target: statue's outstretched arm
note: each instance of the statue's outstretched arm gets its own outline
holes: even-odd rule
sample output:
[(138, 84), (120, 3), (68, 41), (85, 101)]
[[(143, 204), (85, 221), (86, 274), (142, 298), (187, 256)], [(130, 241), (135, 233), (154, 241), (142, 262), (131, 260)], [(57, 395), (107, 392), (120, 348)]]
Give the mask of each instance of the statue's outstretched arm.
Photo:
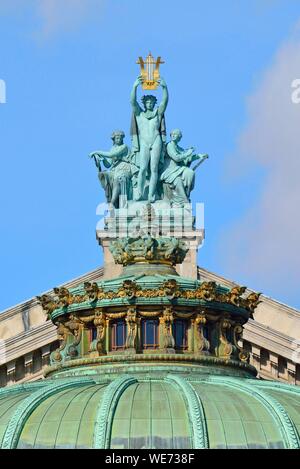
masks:
[(162, 101), (159, 107), (159, 112), (160, 114), (164, 114), (166, 110), (169, 98), (168, 89), (165, 81), (162, 77), (159, 81), (163, 91), (162, 97)]
[(97, 154), (102, 157), (108, 158), (106, 157), (110, 158), (111, 156), (110, 152), (105, 152), (107, 151), (105, 151), (100, 150), (94, 153), (98, 153)]
[(127, 145), (124, 144), (116, 147), (114, 147), (109, 151), (104, 151), (100, 150), (95, 152), (94, 153), (105, 158), (109, 158), (118, 157), (122, 156), (125, 149), (126, 147), (127, 149)]
[(110, 156), (107, 157), (114, 158), (112, 157), (118, 158), (123, 157), (126, 149), (128, 153), (128, 148), (126, 144), (122, 144), (122, 145), (112, 147), (112, 148), (109, 153), (110, 153)]
[(138, 86), (142, 84), (142, 78), (140, 77), (138, 77), (134, 83), (131, 93), (131, 105), (133, 109), (133, 111), (135, 115), (139, 115), (142, 110), (137, 101), (137, 90)]

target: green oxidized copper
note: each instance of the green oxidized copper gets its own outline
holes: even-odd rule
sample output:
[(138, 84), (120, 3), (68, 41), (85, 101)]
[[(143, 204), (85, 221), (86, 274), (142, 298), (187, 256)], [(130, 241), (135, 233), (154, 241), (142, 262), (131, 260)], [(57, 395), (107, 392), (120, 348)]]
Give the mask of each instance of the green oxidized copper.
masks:
[[(110, 254), (116, 263), (123, 266), (123, 272), (117, 277), (94, 282), (87, 282), (74, 288), (59, 287), (38, 298), (48, 316), (58, 328), (59, 347), (50, 354), (51, 365), (45, 370), (46, 380), (0, 390), (0, 448), (110, 448), (114, 449), (149, 448), (178, 449), (199, 448), (299, 448), (299, 389), (285, 384), (255, 380), (256, 370), (249, 362), (249, 353), (243, 350), (241, 340), (244, 326), (260, 302), (260, 294), (236, 285), (230, 289), (212, 282), (180, 276), (174, 268), (185, 260), (188, 246), (181, 236), (151, 236), (147, 230), (141, 237), (115, 237), (110, 246)], [(135, 205), (145, 209), (145, 217), (151, 219), (162, 198), (183, 213), (194, 185), (196, 169), (208, 156), (196, 154), (193, 148), (185, 150), (179, 146), (181, 130), (172, 131), (171, 140), (167, 145), (164, 115), (168, 101), (168, 91), (164, 79), (159, 80), (163, 92), (162, 103), (155, 108), (156, 98), (148, 95), (143, 98), (143, 108), (137, 102), (137, 88), (142, 83), (140, 78), (135, 82), (131, 95), (133, 114), (131, 131), (132, 150), (124, 142), (124, 131), (115, 131), (112, 136), (113, 145), (110, 151), (96, 151), (90, 155), (95, 161), (107, 199), (113, 206), (111, 218), (120, 213), (122, 208)], [(149, 324), (155, 324), (155, 339), (150, 348), (145, 333)], [(115, 336), (118, 324), (122, 326), (122, 344), (116, 344)], [(179, 342), (180, 330), (184, 332)]]
[[(107, 201), (111, 203), (116, 208), (126, 207), (131, 200), (155, 202), (155, 200), (163, 199), (169, 202), (170, 206), (181, 207), (190, 202), (190, 194), (194, 187), (195, 175), (195, 169), (209, 156), (205, 154), (196, 154), (193, 147), (185, 150), (178, 145), (182, 137), (182, 132), (176, 129), (171, 132), (171, 140), (167, 145), (166, 136), (165, 113), (168, 102), (168, 89), (164, 78), (159, 79), (159, 83), (162, 88), (163, 94), (161, 104), (156, 107), (157, 98), (152, 95), (146, 95), (142, 97), (142, 107), (137, 101), (137, 89), (143, 82), (140, 76), (134, 83), (131, 93), (132, 118), (131, 127), (132, 148), (130, 150), (124, 142), (125, 135), (123, 131), (114, 131), (112, 135), (113, 145), (110, 151), (93, 151), (89, 157), (94, 158), (98, 171), (99, 180), (104, 189)], [(198, 162), (192, 169), (191, 165), (194, 161)], [(101, 162), (105, 167), (108, 171), (101, 168)]]
[[(101, 184), (105, 191), (106, 198), (108, 202), (111, 202), (114, 207), (119, 208), (120, 201), (123, 199), (132, 199), (132, 190), (131, 179), (134, 172), (130, 159), (130, 151), (128, 147), (124, 142), (125, 135), (123, 131), (114, 131), (112, 135), (113, 145), (110, 151), (104, 151), (100, 150), (92, 152), (89, 156), (93, 158), (98, 169), (98, 176)], [(109, 168), (110, 171), (101, 170), (101, 162), (105, 168)]]
[[(171, 141), (167, 144), (165, 160), (163, 171), (159, 178), (164, 184), (164, 192), (165, 196), (170, 202), (172, 206), (182, 207), (190, 202), (190, 192), (194, 189), (195, 177), (195, 171), (203, 161), (208, 158), (208, 154), (195, 154), (194, 148), (192, 147), (186, 150), (180, 147), (178, 144), (182, 137), (182, 133), (179, 129), (175, 129), (170, 133)], [(193, 168), (190, 167), (192, 162), (198, 161), (198, 164)]]
[(182, 263), (186, 255), (188, 248), (184, 241), (174, 237), (166, 238), (163, 237), (155, 238), (149, 235), (144, 238), (120, 238), (110, 243), (110, 250), (116, 263), (124, 265), (133, 264), (140, 262), (150, 262), (158, 264), (165, 263), (173, 265)]
[(198, 449), (204, 449), (209, 448), (208, 435), (206, 422), (204, 410), (202, 401), (189, 382), (185, 378), (175, 375), (170, 374), (165, 380), (178, 387), (179, 391), (185, 396), (187, 404), (188, 411), (193, 430), (193, 448)]
[(157, 98), (151, 95), (145, 95), (142, 99), (144, 109), (138, 104), (136, 94), (138, 86), (142, 84), (142, 79), (140, 76), (135, 82), (131, 94), (131, 103), (133, 111), (133, 115), (131, 132), (134, 142), (134, 153), (135, 161), (139, 169), (136, 200), (145, 200), (144, 192), (147, 172), (150, 166), (150, 174), (148, 198), (149, 202), (154, 202), (157, 194), (157, 186), (159, 179), (159, 166), (163, 161), (165, 134), (164, 114), (166, 110), (168, 102), (168, 91), (167, 86), (163, 78), (160, 79), (160, 84), (163, 90), (163, 95), (161, 104), (155, 109)]

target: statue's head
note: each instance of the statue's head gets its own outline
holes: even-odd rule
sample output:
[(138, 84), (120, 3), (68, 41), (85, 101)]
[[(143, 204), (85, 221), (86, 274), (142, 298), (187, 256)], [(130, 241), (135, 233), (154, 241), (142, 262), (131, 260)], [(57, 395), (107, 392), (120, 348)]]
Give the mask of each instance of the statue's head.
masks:
[(141, 100), (144, 106), (145, 110), (150, 110), (151, 112), (154, 108), (157, 101), (157, 99), (155, 96), (151, 95), (146, 95), (142, 96)]
[(111, 138), (112, 139), (114, 144), (118, 145), (122, 145), (125, 137), (125, 133), (121, 130), (117, 130), (112, 133)]
[(172, 141), (178, 142), (180, 141), (182, 137), (182, 133), (180, 129), (175, 129), (171, 131), (170, 136)]

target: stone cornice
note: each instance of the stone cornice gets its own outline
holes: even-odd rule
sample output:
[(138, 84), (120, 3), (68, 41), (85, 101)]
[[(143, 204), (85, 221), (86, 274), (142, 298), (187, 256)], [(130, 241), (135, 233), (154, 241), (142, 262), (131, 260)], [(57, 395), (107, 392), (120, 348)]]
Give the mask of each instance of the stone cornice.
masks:
[(30, 330), (5, 340), (1, 347), (2, 356), (5, 353), (5, 363), (12, 361), (16, 359), (20, 356), (24, 356), (27, 353), (31, 353), (35, 350), (51, 343), (57, 340), (57, 330), (50, 320)]
[(248, 341), (274, 353), (284, 357), (292, 361), (292, 354), (298, 347), (294, 339), (269, 327), (250, 319), (244, 327), (243, 339)]
[[(19, 304), (0, 312), (0, 322), (4, 320), (8, 319), (18, 314), (22, 314), (25, 310), (30, 309), (36, 306), (40, 306), (36, 298), (35, 297)], [(73, 288), (86, 281), (95, 281), (100, 279), (103, 275), (103, 268), (101, 267), (87, 273), (81, 276), (71, 280), (61, 285), (67, 288)], [(41, 294), (48, 294), (52, 292), (52, 290), (49, 290)], [(45, 316), (46, 319), (46, 313)]]
[[(260, 297), (261, 302), (265, 304), (269, 304), (270, 306), (280, 308), (280, 312), (286, 313), (300, 320), (300, 311), (295, 308), (289, 306), (276, 300), (262, 294)], [(198, 278), (204, 280), (215, 281), (227, 287), (232, 287), (239, 284), (235, 282), (227, 279), (219, 275), (209, 271), (201, 267), (198, 267)], [(246, 292), (252, 292), (253, 290), (247, 288)]]

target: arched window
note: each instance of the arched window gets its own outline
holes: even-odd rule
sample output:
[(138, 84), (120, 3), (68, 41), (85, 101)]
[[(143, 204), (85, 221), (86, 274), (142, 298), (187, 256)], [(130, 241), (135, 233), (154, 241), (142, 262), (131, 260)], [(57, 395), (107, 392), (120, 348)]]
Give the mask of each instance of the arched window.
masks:
[(188, 325), (188, 320), (178, 319), (174, 321), (173, 326), (173, 334), (175, 342), (175, 348), (179, 350), (187, 350), (188, 348), (188, 339), (187, 335)]
[(125, 320), (121, 319), (119, 320), (113, 321), (111, 325), (111, 349), (114, 351), (118, 350), (122, 350), (125, 348), (126, 336), (126, 325)]
[(145, 349), (156, 349), (159, 347), (158, 338), (158, 320), (154, 319), (145, 319), (147, 320), (142, 320), (142, 348)]

